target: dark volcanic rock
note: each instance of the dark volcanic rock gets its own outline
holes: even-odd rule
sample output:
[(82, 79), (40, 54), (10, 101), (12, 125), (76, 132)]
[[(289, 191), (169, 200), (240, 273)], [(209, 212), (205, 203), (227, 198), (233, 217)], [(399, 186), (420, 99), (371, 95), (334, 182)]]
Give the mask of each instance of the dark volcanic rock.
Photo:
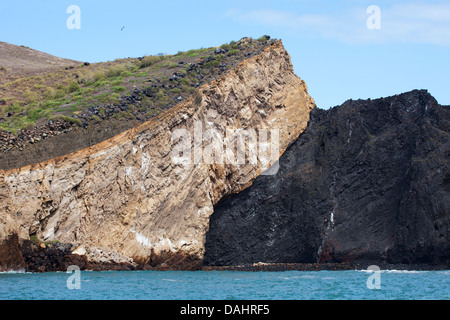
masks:
[(25, 269), (26, 264), (22, 255), (20, 243), (18, 235), (15, 233), (13, 233), (0, 244), (0, 271), (4, 271), (17, 270)]
[(68, 266), (76, 263), (66, 259), (71, 253), (72, 246), (69, 244), (57, 244), (42, 246), (42, 247), (30, 241), (24, 241), (22, 244), (22, 252), (26, 265), (26, 272), (38, 272), (61, 271), (66, 271)]
[(286, 151), (280, 159), (280, 169), (275, 176), (260, 176), (253, 185), (241, 193), (218, 204), (212, 216), (206, 242), (205, 265), (218, 266), (262, 262), (293, 263), (338, 262), (450, 265), (450, 107), (441, 105), (425, 90), (416, 90), (399, 95), (375, 100), (349, 100), (342, 105), (329, 110), (313, 109), (308, 128)]
[(153, 248), (147, 261), (140, 263), (139, 268), (145, 270), (156, 270), (160, 271), (173, 270), (183, 270), (194, 271), (202, 269), (202, 261), (195, 256), (187, 254), (183, 252), (177, 252), (163, 251), (155, 255)]
[(21, 268), (9, 268), (15, 270), (24, 269), (28, 272), (42, 272), (67, 271), (69, 266), (76, 266), (80, 268), (80, 270), (103, 271), (108, 270), (123, 271), (136, 270), (134, 263), (113, 261), (113, 259), (105, 261), (96, 261), (85, 255), (74, 254), (73, 251), (77, 246), (69, 243), (55, 243), (44, 245), (27, 240), (22, 242), (21, 250), (15, 251), (23, 256), (25, 266)]

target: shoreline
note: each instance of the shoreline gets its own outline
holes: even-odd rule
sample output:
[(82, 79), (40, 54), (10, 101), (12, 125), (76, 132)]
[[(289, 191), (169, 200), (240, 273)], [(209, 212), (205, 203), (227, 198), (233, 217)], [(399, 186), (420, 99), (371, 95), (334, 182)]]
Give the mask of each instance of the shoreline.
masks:
[(450, 265), (411, 264), (390, 264), (383, 262), (379, 263), (371, 262), (372, 263), (365, 262), (363, 263), (261, 263), (249, 265), (231, 266), (206, 266), (202, 267), (202, 271), (234, 271), (257, 272), (263, 271), (270, 272), (297, 271), (306, 271), (304, 272), (313, 271), (367, 271), (369, 266), (376, 266), (380, 268), (380, 271), (443, 271), (450, 270)]
[[(370, 266), (378, 266), (381, 272), (391, 272), (396, 271), (415, 272), (438, 271), (450, 271), (450, 266), (446, 265), (412, 264), (403, 264), (373, 263), (256, 263), (254, 264), (232, 266), (203, 266), (196, 270), (192, 270), (171, 269), (167, 268), (161, 269), (156, 268), (152, 269), (140, 268), (129, 269), (131, 268), (96, 268), (92, 269), (86, 268), (81, 268), (81, 271), (90, 272), (102, 272), (119, 271), (117, 272), (129, 271), (133, 272), (152, 271), (163, 272), (168, 271), (187, 272), (205, 272), (224, 271), (247, 272), (277, 272), (298, 271), (302, 272), (321, 271), (350, 271), (373, 272), (367, 268)], [(32, 271), (24, 269), (1, 271), (0, 275), (5, 274), (27, 274), (58, 273), (65, 273), (68, 271), (62, 270), (51, 270), (42, 272), (37, 270)]]
[[(99, 249), (88, 251), (77, 245), (60, 243), (53, 243), (45, 245), (33, 243), (32, 241), (24, 241), (21, 245), (21, 251), (22, 263), (11, 264), (7, 267), (0, 268), (1, 274), (12, 273), (33, 273), (66, 272), (70, 266), (77, 266), (80, 271), (207, 271), (275, 272), (292, 271), (346, 271), (357, 270), (370, 272), (386, 270), (421, 271), (431, 271), (450, 270), (450, 263), (446, 261), (431, 263), (389, 263), (380, 259), (356, 259), (352, 261), (338, 262), (325, 262), (301, 263), (297, 262), (271, 263), (261, 262), (219, 266), (207, 265), (203, 259), (181, 253), (162, 252), (158, 254), (152, 253), (148, 259), (140, 261), (111, 252)], [(370, 265), (375, 267), (369, 269)]]

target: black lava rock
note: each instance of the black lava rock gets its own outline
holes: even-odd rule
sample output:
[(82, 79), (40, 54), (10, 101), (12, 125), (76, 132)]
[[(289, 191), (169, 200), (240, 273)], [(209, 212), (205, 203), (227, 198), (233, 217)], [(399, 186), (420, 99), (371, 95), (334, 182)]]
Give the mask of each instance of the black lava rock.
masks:
[(333, 263), (346, 262), (369, 263), (450, 265), (450, 107), (439, 105), (426, 90), (416, 90), (400, 95), (373, 100), (349, 100), (342, 105), (328, 110), (313, 109), (307, 129), (291, 145), (280, 158), (280, 168), (275, 176), (259, 176), (251, 186), (239, 194), (221, 201), (214, 209), (206, 239), (205, 265), (218, 266), (262, 262), (291, 263)]

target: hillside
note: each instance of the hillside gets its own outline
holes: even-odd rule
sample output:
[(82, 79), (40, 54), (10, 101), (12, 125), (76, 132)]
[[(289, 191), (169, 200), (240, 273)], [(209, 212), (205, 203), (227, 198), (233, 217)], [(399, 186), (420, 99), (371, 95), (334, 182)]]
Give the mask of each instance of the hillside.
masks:
[(23, 46), (19, 46), (0, 41), (0, 85), (4, 84), (17, 79), (32, 76), (37, 76), (43, 73), (53, 72), (59, 69), (67, 67), (74, 67), (81, 64), (81, 62), (57, 57)]
[[(198, 87), (219, 77), (242, 61), (259, 54), (268, 46), (277, 41), (265, 36), (257, 40), (245, 38), (215, 47), (191, 50), (173, 55), (119, 59), (114, 61), (90, 64), (78, 64), (27, 75), (19, 72), (15, 80), (3, 82), (0, 86), (0, 151), (2, 155), (0, 162), (0, 169), (10, 169), (46, 160), (85, 148), (105, 140), (142, 123), (162, 113), (179, 103), (187, 100)], [(37, 52), (29, 64), (37, 59)]]

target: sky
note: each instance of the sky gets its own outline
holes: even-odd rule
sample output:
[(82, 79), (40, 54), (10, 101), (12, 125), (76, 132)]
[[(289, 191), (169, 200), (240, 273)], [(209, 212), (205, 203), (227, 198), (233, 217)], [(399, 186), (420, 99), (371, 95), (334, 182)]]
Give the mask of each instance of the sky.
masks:
[[(291, 57), (295, 73), (306, 82), (310, 94), (314, 99), (318, 107), (325, 109), (341, 104), (349, 99), (363, 99), (384, 97), (416, 89), (426, 89), (442, 104), (450, 105), (449, 77), (450, 73), (450, 1), (352, 0), (343, 1), (329, 0), (287, 0), (167, 1), (61, 0), (17, 1), (2, 1), (0, 5), (0, 41), (22, 45), (60, 57), (89, 62), (97, 62), (162, 53), (174, 54), (180, 51), (216, 46), (246, 37), (258, 38), (264, 34), (282, 40)], [(79, 13), (69, 9), (73, 4), (79, 8)]]

